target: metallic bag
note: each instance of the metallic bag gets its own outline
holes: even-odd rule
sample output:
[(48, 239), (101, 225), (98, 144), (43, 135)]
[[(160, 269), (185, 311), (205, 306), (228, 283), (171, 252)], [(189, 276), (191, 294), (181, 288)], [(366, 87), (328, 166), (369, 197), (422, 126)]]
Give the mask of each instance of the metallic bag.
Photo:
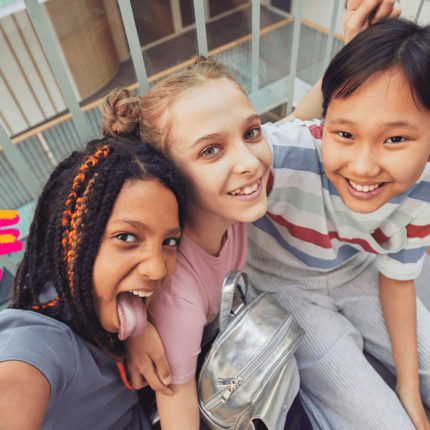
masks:
[[(218, 323), (219, 333), (206, 357), (198, 378), (199, 405), (202, 419), (210, 429), (252, 430), (263, 428), (270, 430), (283, 430), (287, 412), (299, 389), (299, 376), (294, 353), (305, 332), (294, 321), (292, 316), (271, 295), (264, 292), (247, 305), (245, 301), (246, 294), (239, 282), (243, 278), (246, 290), (248, 281), (245, 273), (238, 270), (232, 270), (227, 275), (223, 284)], [(238, 301), (237, 296), (241, 297), (239, 305), (232, 314), (233, 303)]]

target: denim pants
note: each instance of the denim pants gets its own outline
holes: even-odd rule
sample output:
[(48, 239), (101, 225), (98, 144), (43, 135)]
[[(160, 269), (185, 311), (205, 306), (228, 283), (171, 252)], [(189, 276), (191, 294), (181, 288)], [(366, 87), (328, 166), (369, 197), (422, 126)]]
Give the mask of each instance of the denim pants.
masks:
[[(259, 261), (252, 254), (251, 250), (246, 268), (252, 285), (251, 296), (263, 290), (276, 294), (281, 304), (293, 314), (306, 333), (296, 353), (301, 380), (300, 397), (314, 429), (365, 430), (414, 430), (413, 425), (396, 394), (369, 363), (363, 353), (363, 349), (379, 360), (394, 374), (395, 370), (390, 343), (379, 299), (378, 273), (374, 263), (374, 257), (366, 254), (360, 254), (341, 267), (329, 273), (314, 272), (283, 266), (273, 262)], [(430, 408), (430, 312), (417, 298), (417, 324), (420, 382), (422, 399), (426, 407)]]

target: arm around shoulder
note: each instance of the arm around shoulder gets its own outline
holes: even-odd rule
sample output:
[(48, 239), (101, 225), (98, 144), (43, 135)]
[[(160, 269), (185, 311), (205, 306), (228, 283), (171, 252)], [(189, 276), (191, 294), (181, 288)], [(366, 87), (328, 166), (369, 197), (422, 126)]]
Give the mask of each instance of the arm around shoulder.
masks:
[(157, 406), (160, 417), (161, 425), (162, 430), (198, 430), (200, 427), (200, 423), (198, 403), (197, 390), (195, 378), (184, 384), (172, 385), (173, 392), (173, 396), (166, 396), (160, 392), (156, 392)]
[(27, 430), (40, 429), (46, 410), (50, 395), (50, 386), (48, 381), (44, 375), (37, 369), (31, 365), (20, 361), (5, 361), (0, 363), (0, 430), (12, 429), (21, 430)]

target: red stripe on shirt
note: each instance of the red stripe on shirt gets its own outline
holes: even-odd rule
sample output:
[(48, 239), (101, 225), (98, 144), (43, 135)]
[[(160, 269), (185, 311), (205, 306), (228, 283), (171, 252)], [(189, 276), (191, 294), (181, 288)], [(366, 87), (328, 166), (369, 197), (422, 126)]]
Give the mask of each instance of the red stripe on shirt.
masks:
[(368, 252), (377, 254), (378, 252), (373, 249), (368, 242), (363, 239), (356, 238), (354, 239), (343, 238), (335, 231), (331, 231), (326, 234), (323, 234), (315, 230), (296, 225), (286, 220), (280, 215), (278, 215), (267, 212), (267, 215), (278, 224), (286, 228), (291, 235), (305, 242), (311, 243), (326, 249), (332, 248), (331, 240), (335, 238), (340, 241), (361, 246), (362, 249)]
[(389, 237), (379, 228), (377, 228), (372, 234), (373, 238), (377, 241), (375, 242), (381, 243), (389, 239)]
[(422, 238), (430, 235), (430, 225), (425, 225), (421, 226), (410, 224), (406, 226), (407, 232), (407, 237), (412, 238)]

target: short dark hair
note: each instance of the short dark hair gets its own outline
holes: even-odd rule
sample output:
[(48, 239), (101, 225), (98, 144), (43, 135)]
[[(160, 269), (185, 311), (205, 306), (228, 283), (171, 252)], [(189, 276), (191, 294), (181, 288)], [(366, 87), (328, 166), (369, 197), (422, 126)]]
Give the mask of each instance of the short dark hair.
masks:
[(426, 109), (430, 111), (430, 26), (422, 27), (409, 20), (389, 18), (380, 21), (356, 36), (351, 42), (344, 46), (332, 60), (324, 75), (322, 83), (323, 101), (323, 116), (325, 116), (329, 103), (333, 97), (345, 98), (349, 96), (375, 72), (382, 71), (398, 66), (403, 69), (410, 84), (412, 93)]
[[(152, 146), (138, 141), (121, 141), (109, 139), (91, 141), (84, 152), (75, 152), (58, 165), (49, 178), (39, 198), (27, 241), (25, 254), (17, 272), (14, 284), (13, 308), (33, 310), (64, 322), (85, 339), (97, 345), (112, 358), (121, 358), (124, 354), (124, 348), (117, 336), (103, 329), (95, 312), (92, 289), (92, 274), (101, 239), (116, 199), (125, 181), (135, 179), (155, 178), (173, 192), (178, 202), (180, 227), (184, 225), (186, 206), (185, 183), (173, 165), (162, 153)], [(56, 298), (48, 302), (40, 300), (41, 292), (48, 286), (53, 286), (57, 294)]]

